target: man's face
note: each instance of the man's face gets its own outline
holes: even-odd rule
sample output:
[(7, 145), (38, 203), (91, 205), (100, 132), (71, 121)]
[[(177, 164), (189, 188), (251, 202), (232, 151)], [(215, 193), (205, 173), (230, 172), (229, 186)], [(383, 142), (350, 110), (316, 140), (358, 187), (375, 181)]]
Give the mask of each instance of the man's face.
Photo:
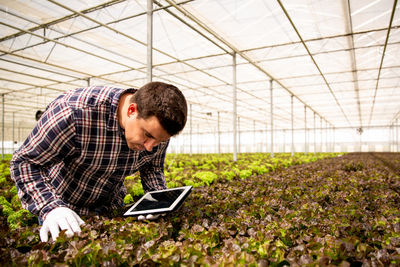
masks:
[(155, 145), (156, 146), (162, 142), (167, 140), (171, 137), (164, 129), (160, 124), (158, 120), (154, 115), (146, 119), (139, 118), (135, 104), (131, 104), (128, 111), (128, 117), (126, 121), (125, 128), (125, 135), (128, 145), (130, 149), (139, 151), (144, 150), (151, 151)]

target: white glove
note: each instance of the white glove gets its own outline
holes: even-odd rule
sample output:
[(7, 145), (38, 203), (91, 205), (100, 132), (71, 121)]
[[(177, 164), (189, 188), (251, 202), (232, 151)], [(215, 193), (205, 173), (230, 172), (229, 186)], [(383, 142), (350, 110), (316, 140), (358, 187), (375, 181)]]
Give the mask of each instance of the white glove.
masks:
[(64, 207), (58, 207), (49, 212), (40, 230), (40, 238), (42, 242), (48, 242), (48, 233), (50, 232), (53, 240), (56, 240), (59, 234), (60, 230), (67, 230), (65, 234), (69, 237), (72, 237), (74, 233), (82, 232), (80, 226), (84, 224), (84, 221), (72, 210), (68, 208)]

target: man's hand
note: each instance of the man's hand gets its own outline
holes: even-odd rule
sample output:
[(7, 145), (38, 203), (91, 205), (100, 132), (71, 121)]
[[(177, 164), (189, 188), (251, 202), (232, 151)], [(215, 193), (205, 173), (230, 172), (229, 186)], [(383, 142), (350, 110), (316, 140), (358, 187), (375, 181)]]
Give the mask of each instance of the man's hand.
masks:
[(145, 216), (143, 215), (138, 216), (138, 220), (142, 221), (147, 220), (155, 220), (159, 218), (160, 216), (164, 216), (166, 214), (160, 214), (152, 215), (154, 214), (149, 214)]
[(50, 232), (53, 240), (56, 240), (59, 234), (60, 230), (66, 230), (66, 234), (68, 237), (72, 237), (74, 233), (82, 232), (80, 226), (84, 224), (84, 221), (72, 210), (68, 208), (64, 207), (59, 207), (49, 212), (40, 230), (40, 238), (42, 242), (48, 242), (48, 233)]

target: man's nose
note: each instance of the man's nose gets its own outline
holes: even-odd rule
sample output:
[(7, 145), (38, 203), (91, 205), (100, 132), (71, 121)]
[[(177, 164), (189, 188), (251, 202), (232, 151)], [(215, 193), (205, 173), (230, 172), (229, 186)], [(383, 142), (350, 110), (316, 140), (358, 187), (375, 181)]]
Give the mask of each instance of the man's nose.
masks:
[(151, 152), (153, 148), (155, 145), (155, 140), (147, 140), (144, 144), (144, 146), (147, 151)]

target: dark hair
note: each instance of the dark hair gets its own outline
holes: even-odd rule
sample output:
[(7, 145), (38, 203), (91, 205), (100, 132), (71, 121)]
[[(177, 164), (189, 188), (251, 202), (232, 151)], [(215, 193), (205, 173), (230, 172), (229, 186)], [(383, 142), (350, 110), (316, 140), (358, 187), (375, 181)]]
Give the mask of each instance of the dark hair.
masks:
[(179, 89), (173, 85), (160, 82), (151, 82), (146, 84), (135, 93), (131, 99), (131, 102), (137, 103), (138, 115), (141, 118), (146, 119), (152, 116), (156, 116), (162, 126), (169, 135), (173, 136), (179, 133), (185, 127), (187, 116), (187, 105), (185, 97)]

